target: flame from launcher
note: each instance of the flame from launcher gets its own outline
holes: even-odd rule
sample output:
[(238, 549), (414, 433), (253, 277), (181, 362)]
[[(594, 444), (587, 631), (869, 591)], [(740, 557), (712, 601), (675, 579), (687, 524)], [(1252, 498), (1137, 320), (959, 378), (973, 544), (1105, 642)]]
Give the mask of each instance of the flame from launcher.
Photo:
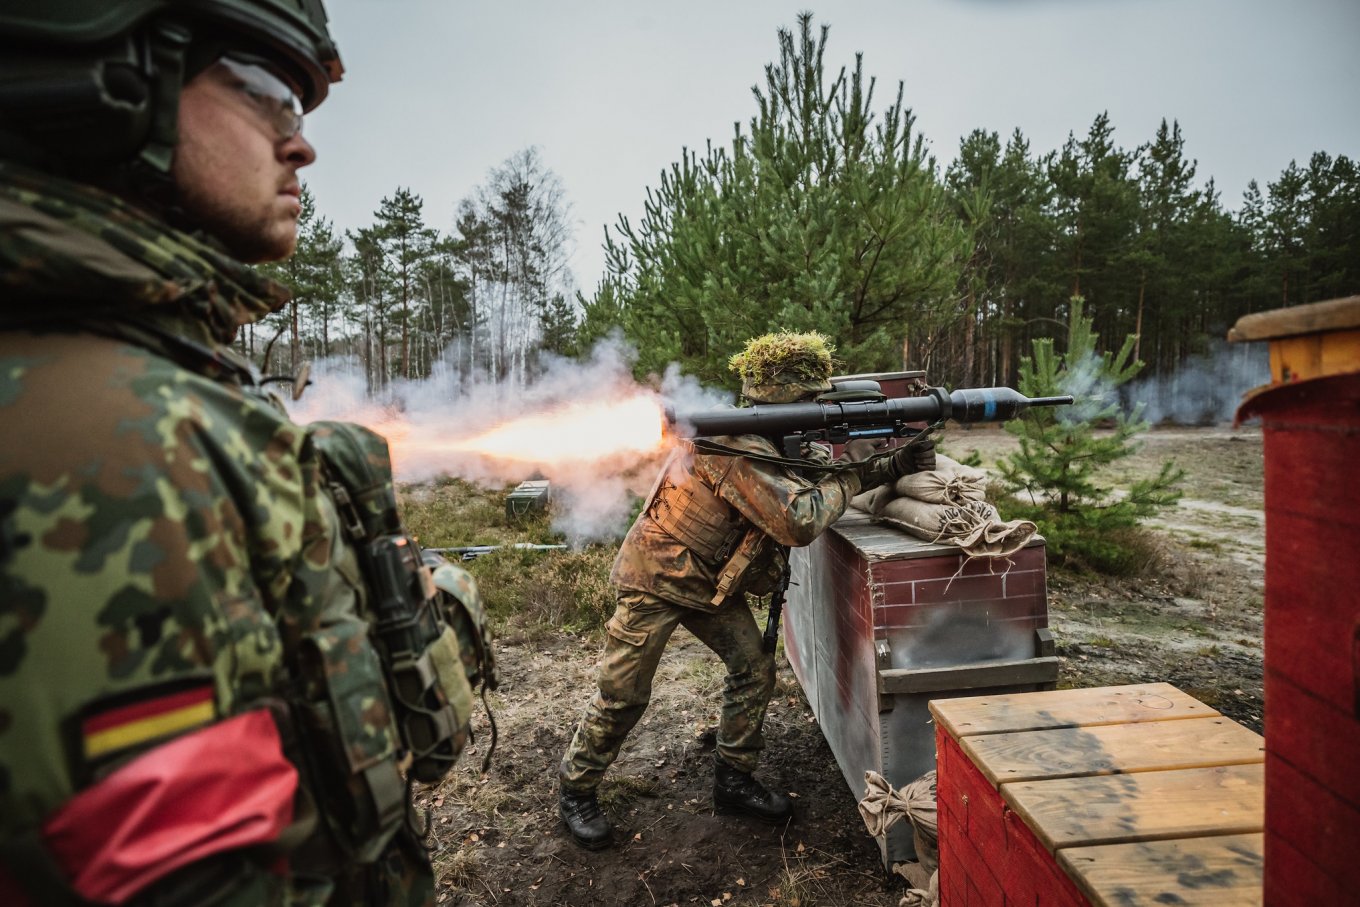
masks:
[(494, 461), (550, 466), (586, 465), (622, 455), (645, 456), (657, 451), (663, 446), (665, 417), (661, 402), (654, 394), (638, 393), (620, 400), (571, 402), (547, 411), (533, 412), (509, 419), (472, 437), (427, 439), (410, 436), (392, 438), (395, 456), (442, 454), (475, 456)]

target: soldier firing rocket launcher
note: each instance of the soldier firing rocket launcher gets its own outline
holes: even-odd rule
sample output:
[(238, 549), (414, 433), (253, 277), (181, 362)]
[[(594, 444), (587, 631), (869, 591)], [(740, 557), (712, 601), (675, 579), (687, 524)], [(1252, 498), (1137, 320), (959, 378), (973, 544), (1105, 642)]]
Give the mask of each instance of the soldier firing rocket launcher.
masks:
[[(922, 396), (887, 398), (876, 380), (857, 379), (833, 383), (833, 389), (812, 401), (677, 413), (668, 407), (666, 417), (671, 430), (693, 437), (754, 434), (781, 439), (784, 456), (797, 459), (800, 443), (811, 441), (840, 444), (856, 439), (921, 437), (949, 418), (965, 423), (1005, 421), (1016, 417), (1031, 407), (1070, 405), (1075, 401), (1071, 395), (1030, 398), (1009, 387), (968, 388), (951, 391), (933, 386)], [(912, 423), (929, 425), (924, 431), (913, 427)]]

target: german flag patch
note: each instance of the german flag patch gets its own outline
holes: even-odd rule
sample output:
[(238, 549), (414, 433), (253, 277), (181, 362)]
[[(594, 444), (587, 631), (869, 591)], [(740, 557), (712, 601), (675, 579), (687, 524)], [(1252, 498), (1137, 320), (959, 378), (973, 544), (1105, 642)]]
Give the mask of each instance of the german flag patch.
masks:
[(87, 763), (93, 763), (116, 753), (141, 746), (161, 738), (173, 736), (213, 721), (216, 716), (214, 690), (211, 682), (198, 682), (191, 685), (180, 683), (170, 687), (163, 685), (125, 693), (87, 708), (82, 714), (79, 727), (82, 753)]

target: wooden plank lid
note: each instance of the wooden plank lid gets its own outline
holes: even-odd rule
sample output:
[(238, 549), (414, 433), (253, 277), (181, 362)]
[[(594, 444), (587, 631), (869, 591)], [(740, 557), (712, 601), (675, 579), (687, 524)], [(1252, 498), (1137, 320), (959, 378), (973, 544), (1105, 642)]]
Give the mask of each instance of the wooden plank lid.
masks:
[(939, 725), (956, 740), (973, 735), (1170, 720), (1219, 716), (1218, 712), (1168, 683), (1152, 683), (1118, 686), (972, 697), (930, 701), (929, 708)]
[(1255, 833), (1264, 831), (1264, 763), (1010, 783), (1001, 786), (1002, 796), (1050, 853), (1065, 847), (1135, 842), (1225, 834)]
[(1178, 769), (1222, 765), (1258, 763), (1264, 761), (1264, 740), (1260, 735), (1221, 715), (1177, 721), (1144, 721), (1121, 724), (970, 736), (960, 740), (963, 749), (995, 787), (1007, 782)]
[(1139, 843), (1066, 848), (1057, 852), (1060, 865), (1094, 905), (1177, 905), (1181, 907), (1257, 907), (1263, 903), (1264, 834), (1247, 834), (1189, 838)]

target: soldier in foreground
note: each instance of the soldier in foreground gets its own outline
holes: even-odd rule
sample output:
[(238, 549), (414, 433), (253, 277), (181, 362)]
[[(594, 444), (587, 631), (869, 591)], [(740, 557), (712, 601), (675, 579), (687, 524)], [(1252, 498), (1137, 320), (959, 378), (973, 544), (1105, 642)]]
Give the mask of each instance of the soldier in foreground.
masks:
[(343, 71), (319, 0), (65, 0), (0, 6), (0, 513), (0, 904), (433, 904), (433, 874), (409, 800), (409, 782), (438, 780), (467, 741), (474, 678), (491, 676), (475, 586), (459, 569), (422, 559), (398, 522), (385, 441), (356, 425), (295, 426), (230, 345), (240, 327), (283, 305), (288, 294), (245, 264), (284, 258), (295, 248), (301, 170), (316, 157), (301, 131), (303, 113), (319, 104)]
[[(752, 777), (763, 745), (762, 724), (775, 681), (775, 657), (762, 648), (762, 636), (745, 598), (773, 593), (786, 578), (789, 547), (808, 545), (841, 515), (854, 495), (912, 472), (934, 468), (933, 446), (926, 441), (886, 457), (868, 458), (870, 442), (854, 442), (846, 457), (855, 467), (816, 474), (769, 460), (780, 455), (774, 442), (757, 434), (716, 439), (753, 457), (697, 453), (683, 446), (673, 453), (621, 547), (610, 576), (618, 595), (618, 609), (609, 621), (596, 692), (579, 723), (560, 765), (560, 814), (573, 840), (589, 849), (608, 846), (611, 828), (598, 803), (595, 790), (649, 703), (653, 676), (675, 626), (683, 625), (723, 659), (727, 672), (715, 757), (714, 807), (720, 812), (742, 813), (777, 824), (791, 818), (791, 800)], [(831, 389), (832, 353), (821, 335), (782, 333), (754, 339), (729, 364), (743, 379), (742, 397), (750, 403), (789, 403), (812, 399)], [(805, 444), (802, 458), (825, 465), (831, 458), (824, 448)]]

